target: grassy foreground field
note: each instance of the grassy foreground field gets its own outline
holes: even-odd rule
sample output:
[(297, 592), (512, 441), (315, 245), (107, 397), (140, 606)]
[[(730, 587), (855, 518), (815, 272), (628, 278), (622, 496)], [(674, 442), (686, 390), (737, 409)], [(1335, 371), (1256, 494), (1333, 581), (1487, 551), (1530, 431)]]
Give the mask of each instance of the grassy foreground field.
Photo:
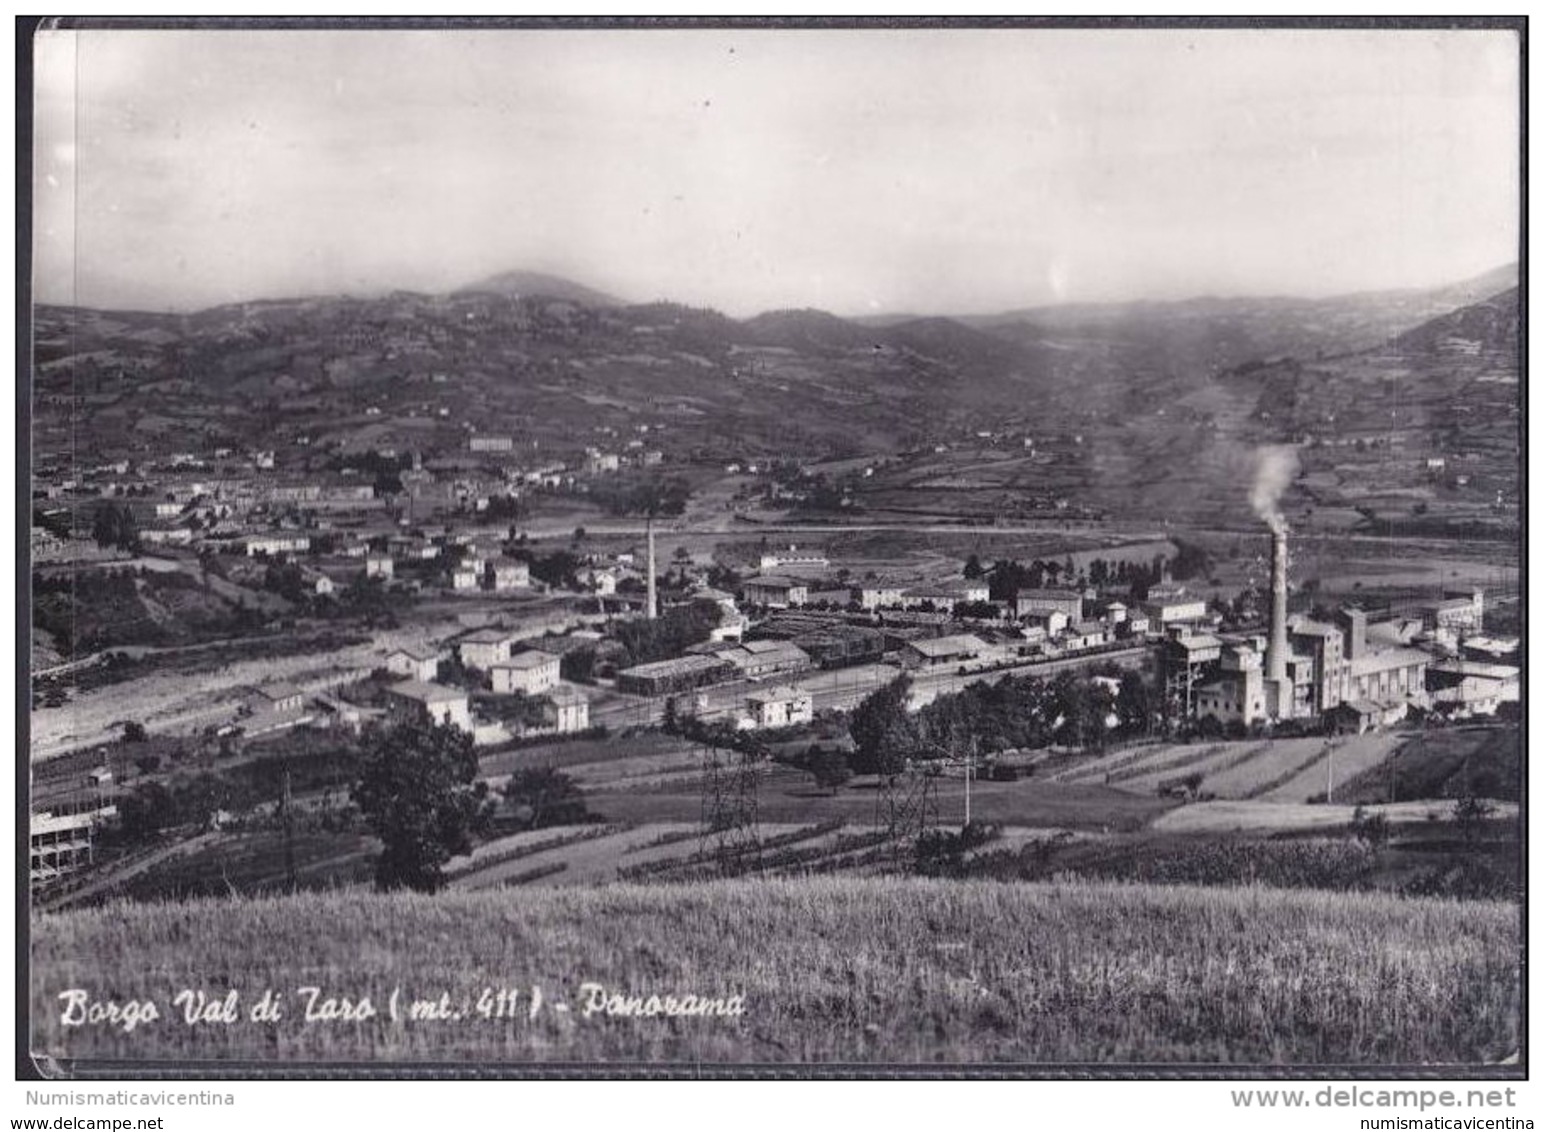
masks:
[[(32, 925), (34, 1052), (57, 1057), (468, 1062), (972, 1062), (1475, 1063), (1499, 1060), (1518, 1049), (1520, 921), (1515, 906), (1253, 888), (1198, 889), (1073, 882), (1038, 885), (896, 880), (817, 879), (450, 893), (434, 897), (343, 892), (258, 899), (114, 906), (37, 916)], [(585, 983), (603, 984), (609, 994), (743, 998), (741, 1016), (638, 1017), (586, 1012)], [(159, 1017), (126, 1031), (122, 1022), (63, 1026), (72, 988), (97, 1004), (153, 1001)], [(183, 988), (237, 998), (227, 1020), (187, 1024), (173, 997)], [(370, 997), (376, 1017), (304, 1019), (304, 986), (319, 987), (314, 1013), (329, 999)], [(250, 1018), (266, 989), (281, 995), (277, 1022)], [(439, 1017), (407, 1018), (413, 1000), (433, 1000)], [(507, 1010), (482, 990), (518, 992)]]

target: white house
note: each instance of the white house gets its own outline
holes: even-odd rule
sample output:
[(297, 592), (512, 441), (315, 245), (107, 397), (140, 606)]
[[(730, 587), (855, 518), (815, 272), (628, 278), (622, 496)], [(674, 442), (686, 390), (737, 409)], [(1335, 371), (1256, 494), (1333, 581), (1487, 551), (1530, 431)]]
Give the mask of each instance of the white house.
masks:
[(394, 560), (388, 556), (371, 555), (366, 557), (365, 569), (367, 577), (378, 577), (389, 579), (394, 576)]
[(558, 733), (571, 733), (587, 730), (589, 726), (589, 701), (582, 693), (570, 685), (557, 685), (544, 694), (548, 706), (543, 710), (547, 720)]
[(439, 658), (433, 651), (415, 648), (400, 648), (391, 652), (387, 658), (387, 668), (391, 672), (419, 682), (433, 682), (438, 676)]
[(493, 589), (499, 592), (528, 587), (530, 583), (529, 565), (525, 562), (506, 560), (493, 563), (490, 571)]
[(872, 610), (901, 604), (906, 588), (898, 584), (877, 582), (875, 583), (866, 583), (858, 587), (858, 599), (863, 608)]
[(512, 656), (506, 661), (493, 664), (489, 669), (493, 692), (501, 694), (523, 693), (527, 695), (539, 695), (556, 686), (559, 682), (560, 660), (558, 656), (535, 650), (526, 650)]
[(509, 660), (511, 648), (515, 639), (509, 631), (495, 628), (477, 630), (463, 639), (458, 646), (458, 654), (465, 667), (489, 670), (495, 665)]
[(793, 686), (781, 686), (748, 696), (746, 702), (749, 721), (754, 728), (776, 728), (811, 722), (813, 718), (813, 698), (809, 692)]
[(304, 704), (304, 693), (296, 685), (286, 682), (279, 682), (252, 689), (247, 699), (248, 705), (253, 711), (263, 711), (286, 712), (299, 710)]

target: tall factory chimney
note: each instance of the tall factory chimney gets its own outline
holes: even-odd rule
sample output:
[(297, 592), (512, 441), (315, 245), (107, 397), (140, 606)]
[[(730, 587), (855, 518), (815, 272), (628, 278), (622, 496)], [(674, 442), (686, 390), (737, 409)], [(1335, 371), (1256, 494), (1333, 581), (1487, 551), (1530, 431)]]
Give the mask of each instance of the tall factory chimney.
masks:
[(1287, 542), (1285, 525), (1279, 522), (1272, 525), (1271, 591), (1269, 631), (1265, 661), (1265, 679), (1268, 706), (1272, 707), (1272, 714), (1278, 718), (1288, 718), (1291, 714), (1293, 695), (1287, 671), (1288, 646), (1287, 629)]
[(650, 621), (657, 618), (655, 542), (651, 514), (647, 520), (646, 528), (647, 534), (647, 541), (646, 616)]

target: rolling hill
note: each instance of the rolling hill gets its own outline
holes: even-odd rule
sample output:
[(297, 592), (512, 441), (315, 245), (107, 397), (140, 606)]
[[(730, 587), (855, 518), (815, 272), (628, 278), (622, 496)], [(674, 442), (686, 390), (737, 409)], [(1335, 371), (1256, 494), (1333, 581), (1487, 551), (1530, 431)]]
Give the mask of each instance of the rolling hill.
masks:
[[(1516, 460), (1503, 435), (1516, 415), (1516, 291), (1503, 288), (1465, 306), (1442, 305), (1516, 276), (1508, 269), (1455, 287), (1310, 300), (1240, 299), (1050, 308), (982, 319), (924, 317), (870, 326), (811, 309), (769, 312), (745, 320), (669, 302), (628, 306), (563, 279), (513, 271), (461, 292), (243, 303), (178, 316), (41, 307), (36, 310), (35, 422), (38, 452), (46, 459), (77, 451), (138, 456), (177, 446), (247, 445), (287, 450), (291, 462), (317, 463), (334, 451), (383, 446), (457, 452), (470, 428), (510, 430), (552, 452), (580, 451), (600, 429), (650, 424), (679, 457), (710, 462), (756, 456), (834, 459), (973, 445), (978, 435), (1039, 437), (1041, 456), (993, 472), (1006, 493), (980, 495), (973, 505), (989, 515), (1018, 493), (1076, 497), (1112, 514), (1247, 515), (1237, 486), (1258, 443), (1300, 441), (1330, 446), (1344, 480), (1370, 448), (1386, 460), (1393, 444), (1411, 454), (1387, 479), (1397, 488), (1418, 454), (1481, 452), (1470, 487), (1516, 482)], [(1343, 492), (1301, 493), (1297, 505), (1345, 507)], [(963, 452), (929, 475), (939, 483), (957, 475)], [(866, 486), (895, 493), (911, 480), (893, 477)]]
[(513, 270), (491, 276), (457, 290), (457, 294), (483, 293), (501, 295), (513, 298), (547, 298), (565, 300), (593, 307), (613, 307), (625, 305), (620, 299), (571, 280), (550, 274), (523, 270)]

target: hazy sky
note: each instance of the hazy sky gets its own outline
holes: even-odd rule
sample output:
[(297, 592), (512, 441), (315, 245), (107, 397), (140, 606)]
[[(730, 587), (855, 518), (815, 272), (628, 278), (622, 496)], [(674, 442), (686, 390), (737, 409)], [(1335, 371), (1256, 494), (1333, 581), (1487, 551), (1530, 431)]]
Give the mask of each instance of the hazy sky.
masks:
[(1516, 259), (1518, 198), (1517, 50), (1511, 33), (1391, 31), (642, 31), (54, 32), (37, 39), (35, 232), (37, 297), (86, 305), (189, 308), (248, 298), (400, 288), (446, 290), (508, 268), (555, 271), (637, 302), (667, 297), (743, 315), (774, 307), (817, 306), (842, 313), (987, 311), (1051, 302), (1237, 293), (1321, 294), (1452, 282)]

